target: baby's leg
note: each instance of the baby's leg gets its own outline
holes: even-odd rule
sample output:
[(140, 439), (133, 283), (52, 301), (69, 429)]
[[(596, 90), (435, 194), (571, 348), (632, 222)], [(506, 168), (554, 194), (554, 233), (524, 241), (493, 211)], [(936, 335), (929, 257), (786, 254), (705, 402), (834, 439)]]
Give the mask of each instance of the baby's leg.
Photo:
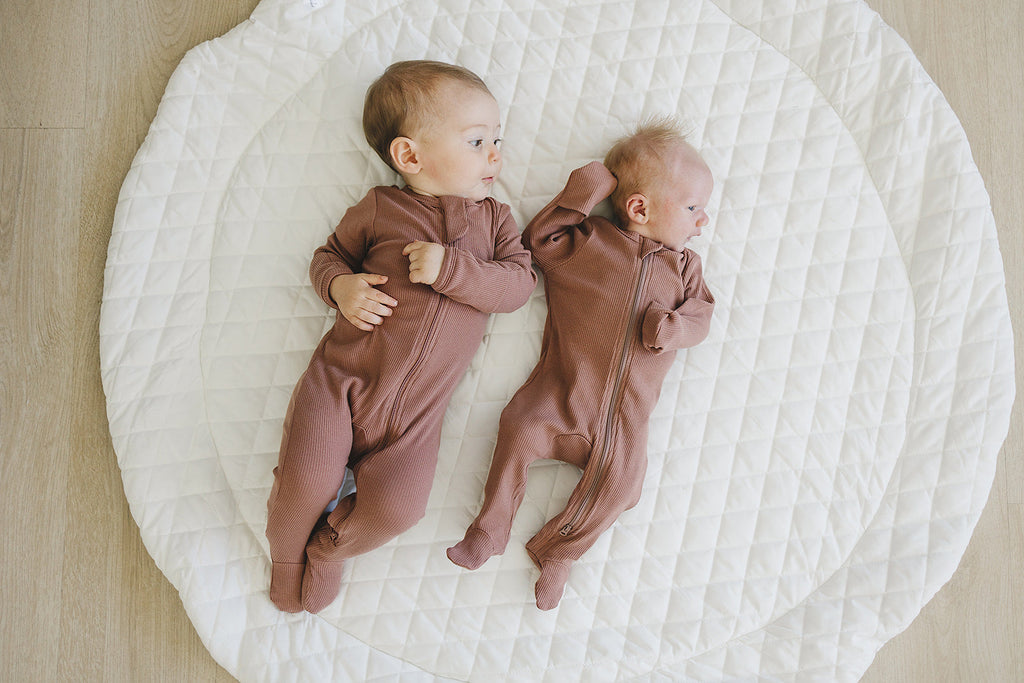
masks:
[(491, 556), (503, 553), (510, 536), (512, 521), (522, 501), (526, 485), (529, 466), (538, 459), (539, 441), (529, 429), (519, 429), (508, 420), (503, 419), (500, 423), (496, 445), (484, 491), (484, 500), (481, 511), (467, 530), (463, 540), (447, 550), (447, 556), (455, 564), (471, 570), (477, 569)]
[(395, 441), (376, 452), (366, 455), (355, 466), (356, 493), (343, 499), (316, 530), (306, 548), (306, 567), (302, 585), (302, 607), (312, 613), (320, 611), (335, 599), (340, 589), (343, 560), (374, 550), (415, 525), (424, 515), (436, 467), (440, 426), (423, 428), (411, 427)]
[[(547, 523), (526, 545), (526, 549), (541, 573), (536, 585), (537, 607), (544, 610), (555, 608), (561, 598), (571, 565), (584, 554), (624, 511), (634, 506), (638, 501), (646, 468), (646, 452), (638, 450), (630, 451), (622, 450), (608, 455), (601, 473), (589, 464), (570, 497), (566, 509)], [(590, 488), (596, 477), (598, 484), (594, 489)], [(566, 530), (566, 524), (573, 522), (571, 529)]]
[(484, 502), (480, 513), (468, 529), (463, 540), (448, 550), (447, 555), (453, 563), (471, 570), (479, 567), (491, 556), (503, 553), (509, 540), (513, 518), (524, 498), (529, 466), (540, 459), (554, 459), (583, 468), (590, 456), (591, 442), (578, 434), (558, 434), (553, 425), (536, 422), (518, 415), (513, 419), (507, 419), (508, 410), (502, 415), (496, 447), (484, 492)]
[(306, 560), (302, 577), (300, 601), (303, 608), (312, 613), (318, 612), (331, 603), (340, 591), (344, 558), (335, 555), (335, 542), (338, 537), (335, 527), (340, 527), (353, 510), (355, 503), (355, 495), (353, 494), (341, 499), (335, 509), (321, 519), (314, 530), (306, 547)]
[(268, 502), (267, 537), (270, 545), (272, 564), (270, 598), (280, 609), (290, 612), (301, 611), (301, 585), (305, 562), (305, 546), (318, 519), (341, 485), (352, 440), (350, 410), (337, 389), (327, 386), (325, 373), (315, 356), (309, 368), (297, 384), (286, 415), (278, 466), (274, 470), (274, 483)]

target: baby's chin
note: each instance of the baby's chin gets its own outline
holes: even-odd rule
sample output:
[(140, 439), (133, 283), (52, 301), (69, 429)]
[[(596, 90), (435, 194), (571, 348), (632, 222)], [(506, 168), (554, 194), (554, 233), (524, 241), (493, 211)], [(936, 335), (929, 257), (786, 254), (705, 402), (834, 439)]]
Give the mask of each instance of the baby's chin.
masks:
[(489, 184), (481, 189), (470, 191), (460, 195), (464, 198), (473, 201), (481, 201), (491, 196), (491, 186)]
[(683, 252), (690, 242), (692, 238), (687, 238), (687, 239), (677, 242), (670, 243), (666, 242), (663, 243), (665, 247), (673, 251), (679, 252)]
[(463, 187), (459, 188), (449, 188), (448, 191), (441, 191), (440, 195), (434, 195), (437, 196), (446, 195), (458, 197), (476, 202), (481, 201), (490, 196), (493, 185), (493, 181), (489, 182), (479, 182), (476, 186), (468, 188)]

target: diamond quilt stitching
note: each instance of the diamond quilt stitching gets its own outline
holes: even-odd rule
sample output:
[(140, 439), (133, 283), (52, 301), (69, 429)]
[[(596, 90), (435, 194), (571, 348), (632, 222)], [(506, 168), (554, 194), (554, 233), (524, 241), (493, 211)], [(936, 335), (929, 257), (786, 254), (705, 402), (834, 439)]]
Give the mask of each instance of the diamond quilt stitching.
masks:
[[(753, 676), (855, 678), (953, 572), (986, 498), (1013, 397), (1012, 349), (1002, 272), (987, 196), (958, 122), (904, 43), (859, 1), (589, 3), (570, 7), (554, 1), (398, 3), (306, 3), (264, 0), (247, 23), (189, 53), (172, 78), (153, 125), (122, 187), (108, 255), (101, 325), (102, 367), (112, 434), (129, 502), (151, 554), (179, 591), (198, 632), (219, 662), (245, 681), (331, 677), (354, 680), (710, 678)], [(652, 419), (645, 496), (577, 565), (559, 610), (543, 615), (531, 606), (534, 570), (521, 545), (563, 503), (579, 475), (566, 466), (536, 466), (507, 552), (472, 574), (452, 567), (438, 548), (456, 539), (477, 508), (500, 410), (536, 361), (545, 312), (541, 288), (520, 312), (492, 318), (484, 343), (455, 394), (445, 424), (438, 478), (424, 522), (386, 547), (350, 562), (341, 598), (319, 617), (280, 615), (266, 601), (265, 501), (287, 394), (330, 319), (304, 282), (307, 257), (344, 208), (374, 184), (395, 182), (365, 151), (358, 130), (358, 107), (365, 85), (392, 59), (425, 57), (462, 61), (490, 82), (506, 114), (507, 170), (497, 191), (521, 223), (546, 202), (573, 166), (595, 157), (641, 113), (669, 109), (685, 115), (717, 178), (713, 233), (697, 245), (719, 304), (708, 341), (679, 355)]]

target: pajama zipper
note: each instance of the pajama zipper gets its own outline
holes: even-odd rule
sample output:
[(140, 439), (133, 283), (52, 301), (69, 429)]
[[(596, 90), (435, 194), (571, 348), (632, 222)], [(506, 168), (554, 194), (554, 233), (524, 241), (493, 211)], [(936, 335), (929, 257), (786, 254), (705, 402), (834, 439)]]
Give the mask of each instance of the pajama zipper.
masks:
[(396, 423), (397, 415), (405, 392), (412, 377), (418, 370), (424, 358), (435, 331), (443, 305), (443, 296), (438, 295), (435, 308), (423, 342), (418, 355), (413, 365), (403, 379), (396, 393), (396, 397), (388, 421), (388, 427), (385, 433), (391, 435)]
[(639, 304), (650, 261), (651, 252), (642, 258), (640, 272), (635, 289), (626, 332), (624, 336), (618, 368), (609, 404), (602, 445), (595, 467), (595, 473), (589, 486), (573, 517), (559, 531), (560, 536), (568, 536), (582, 516), (599, 484), (602, 470), (607, 455), (616, 409), (620, 394), (630, 348), (637, 322)]

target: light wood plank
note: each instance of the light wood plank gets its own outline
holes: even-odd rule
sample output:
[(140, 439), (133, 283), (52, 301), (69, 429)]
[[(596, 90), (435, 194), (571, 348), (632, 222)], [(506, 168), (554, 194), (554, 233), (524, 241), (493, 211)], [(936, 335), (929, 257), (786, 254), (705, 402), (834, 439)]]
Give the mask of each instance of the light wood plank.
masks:
[(69, 426), (74, 408), (65, 399), (69, 378), (67, 372), (73, 352), (79, 180), (81, 165), (81, 132), (72, 130), (0, 130), (0, 319), (0, 493), (8, 531), (0, 536), (0, 636), (3, 644), (2, 667), (38, 674), (41, 680), (54, 678), (59, 640), (53, 617), (61, 608), (62, 540), (67, 523), (63, 513), (68, 493), (68, 464), (74, 451)]
[(84, 208), (80, 228), (82, 246), (77, 263), (79, 303), (75, 310), (78, 334), (73, 361), (76, 411), (72, 432), (82, 454), (69, 465), (78, 494), (69, 498), (67, 517), (78, 533), (64, 537), (64, 596), (60, 621), (61, 644), (60, 673), (61, 680), (143, 681), (156, 679), (219, 681), (233, 680), (209, 655), (184, 612), (179, 596), (146, 552), (127, 506), (109, 434), (99, 373), (98, 323), (106, 252), (119, 187), (147, 131), (169, 77), (188, 48), (222, 34), (248, 17), (257, 2), (207, 3), (200, 0), (144, 0), (140, 2), (93, 1), (89, 26), (88, 93), (81, 201)]
[(52, 0), (45, 2), (32, 2), (25, 0), (6, 0), (0, 4), (0, 128), (43, 127), (49, 128), (81, 127), (84, 123), (85, 87), (85, 69), (87, 48), (88, 0)]
[[(168, 77), (187, 48), (222, 33), (247, 17), (256, 0), (209, 4), (198, 0), (62, 0), (36, 5), (22, 1), (0, 3), (0, 127), (81, 127), (83, 131), (0, 131), (0, 366), (0, 445), (3, 455), (0, 494), (7, 510), (20, 510), (19, 523), (0, 544), (0, 680), (141, 681), (166, 680), (231, 680), (200, 643), (176, 594), (145, 551), (127, 507), (109, 437), (98, 369), (98, 315), (106, 248), (118, 189), (152, 118)], [(1019, 74), (1024, 58), (1024, 4), (1016, 0), (867, 0), (906, 38), (961, 118), (992, 199), (1007, 274), (1011, 311), (1017, 329), (1018, 386), (1024, 387), (1024, 197), (1024, 81)], [(881, 650), (865, 681), (1024, 681), (1019, 645), (1024, 641), (1024, 416), (1019, 398), (991, 497), (958, 572), (906, 631)], [(30, 240), (12, 238), (18, 230), (30, 230)], [(52, 297), (54, 290), (71, 292), (62, 300)]]

